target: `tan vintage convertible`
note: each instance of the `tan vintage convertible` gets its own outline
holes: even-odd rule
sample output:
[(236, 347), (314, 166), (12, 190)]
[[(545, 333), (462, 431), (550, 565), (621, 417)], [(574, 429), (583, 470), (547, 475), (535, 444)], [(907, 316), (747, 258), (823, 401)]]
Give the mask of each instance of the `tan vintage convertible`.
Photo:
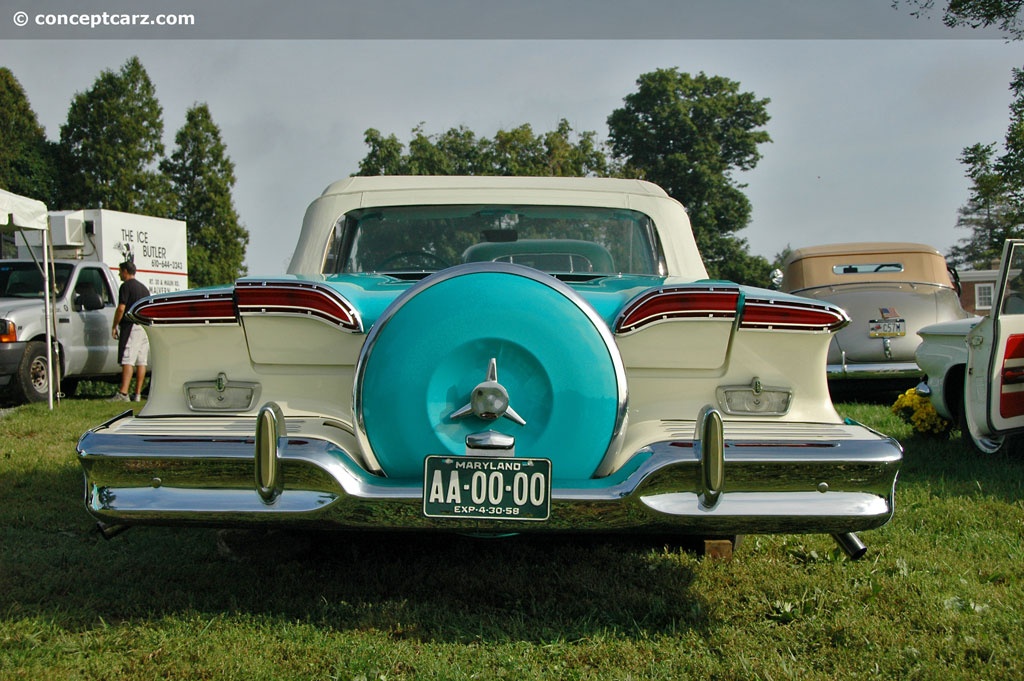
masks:
[(683, 207), (653, 183), (616, 179), (489, 177), (354, 177), (332, 184), (308, 207), (288, 275), (242, 278), (230, 286), (151, 296), (135, 305), (130, 315), (149, 332), (156, 371), (147, 404), (86, 432), (78, 444), (87, 508), (110, 529), (146, 524), (411, 530), (498, 534), (532, 532), (642, 532), (719, 538), (751, 533), (829, 533), (855, 558), (866, 550), (856, 533), (888, 522), (903, 451), (896, 441), (838, 415), (829, 398), (824, 362), (831, 338), (850, 320), (832, 303), (708, 279)]
[(913, 356), (920, 340), (917, 334), (923, 326), (969, 317), (960, 304), (958, 278), (939, 251), (924, 244), (901, 242), (864, 242), (822, 245), (796, 249), (786, 258), (781, 276), (781, 290), (837, 305), (848, 313), (853, 322), (834, 336), (828, 350), (827, 373), (829, 380), (854, 385), (863, 379), (911, 388), (923, 375)]

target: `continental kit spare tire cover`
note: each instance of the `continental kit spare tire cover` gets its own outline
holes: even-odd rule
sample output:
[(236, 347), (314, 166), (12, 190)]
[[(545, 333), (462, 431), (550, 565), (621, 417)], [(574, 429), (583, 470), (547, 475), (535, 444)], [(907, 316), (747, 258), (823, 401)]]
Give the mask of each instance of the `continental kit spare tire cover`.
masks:
[[(474, 263), (450, 268), (424, 279), (389, 305), (368, 335), (356, 369), (354, 402), (359, 439), (388, 477), (402, 479), (423, 477), (423, 457), (433, 454), (465, 454), (467, 435), (492, 431), (515, 437), (515, 456), (551, 458), (553, 478), (566, 480), (591, 478), (606, 453), (617, 445), (626, 414), (626, 388), (622, 361), (607, 325), (583, 298), (554, 277), (526, 267), (497, 263)], [(475, 390), (485, 384), (505, 393), (509, 410), (503, 414), (470, 408)]]

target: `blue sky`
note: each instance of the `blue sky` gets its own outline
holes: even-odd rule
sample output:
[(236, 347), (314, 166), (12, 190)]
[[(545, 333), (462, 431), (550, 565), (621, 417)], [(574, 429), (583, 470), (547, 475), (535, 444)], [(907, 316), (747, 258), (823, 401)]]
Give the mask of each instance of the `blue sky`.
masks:
[[(362, 133), (370, 126), (405, 140), (421, 121), (429, 134), (464, 124), (481, 136), (529, 122), (537, 132), (552, 129), (560, 118), (606, 138), (606, 118), (633, 89), (638, 75), (664, 66), (728, 77), (770, 103), (768, 131), (774, 141), (762, 147), (763, 159), (755, 170), (738, 175), (753, 205), (753, 221), (743, 233), (753, 252), (771, 258), (784, 248), (853, 240), (900, 240), (925, 242), (945, 251), (967, 232), (955, 227), (957, 209), (966, 202), (968, 185), (956, 157), (973, 142), (1001, 142), (1007, 126), (1011, 69), (1024, 67), (1024, 45), (965, 31), (948, 31), (936, 20), (918, 20), (890, 7), (889, 0), (855, 3), (793, 1), (706, 3), (693, 24), (682, 22), (673, 30), (659, 29), (657, 11), (665, 2), (594, 3), (587, 35), (610, 34), (618, 21), (629, 39), (573, 38), (579, 27), (554, 10), (579, 10), (579, 1), (519, 4), (534, 13), (498, 17), (513, 24), (501, 40), (501, 21), (476, 17), (453, 29), (437, 19), (417, 33), (414, 26), (394, 28), (430, 39), (354, 39), (350, 35), (386, 33), (374, 12), (337, 30), (342, 39), (302, 39), (323, 30), (321, 21), (282, 23), (277, 35), (254, 9), (247, 20), (276, 39), (246, 38), (236, 14), (207, 20), (204, 40), (142, 39), (130, 31), (115, 39), (58, 35), (9, 40), (12, 28), (4, 25), (19, 0), (0, 0), (0, 64), (13, 70), (50, 137), (56, 139), (74, 93), (88, 89), (102, 69), (118, 69), (130, 56), (138, 55), (153, 80), (162, 106), (168, 151), (190, 105), (207, 102), (236, 165), (235, 205), (251, 235), (247, 261), (252, 274), (274, 274), (285, 270), (306, 206), (331, 182), (353, 173), (365, 152)], [(33, 3), (33, 11), (77, 11), (83, 2)], [(443, 0), (440, 9), (488, 6), (489, 0)], [(389, 0), (388, 6), (431, 7), (431, 0)], [(531, 32), (547, 25), (556, 37), (536, 38)], [(850, 18), (846, 5), (870, 8)], [(448, 30), (460, 39), (433, 39)], [(625, 18), (642, 14), (635, 25)]]

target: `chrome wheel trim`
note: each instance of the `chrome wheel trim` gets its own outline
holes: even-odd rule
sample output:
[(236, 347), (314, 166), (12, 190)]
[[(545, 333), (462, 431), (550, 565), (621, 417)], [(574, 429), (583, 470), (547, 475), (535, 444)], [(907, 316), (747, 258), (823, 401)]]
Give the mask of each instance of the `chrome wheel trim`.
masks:
[(983, 454), (989, 455), (997, 453), (1004, 445), (1005, 437), (998, 435), (980, 435), (973, 429), (967, 416), (967, 396), (966, 384), (958, 409), (958, 415), (962, 438), (970, 443), (973, 448)]
[(29, 372), (32, 388), (39, 393), (45, 395), (48, 389), (47, 360), (41, 356), (33, 359), (29, 368)]
[(984, 454), (994, 454), (1001, 450), (1005, 442), (1005, 436), (980, 436), (975, 434), (968, 429), (967, 434), (972, 445), (980, 452)]

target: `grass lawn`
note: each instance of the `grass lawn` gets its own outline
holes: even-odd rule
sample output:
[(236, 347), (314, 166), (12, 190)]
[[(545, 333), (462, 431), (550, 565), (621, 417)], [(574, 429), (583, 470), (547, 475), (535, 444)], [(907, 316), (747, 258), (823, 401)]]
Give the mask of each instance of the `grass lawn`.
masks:
[(869, 549), (862, 561), (848, 561), (827, 535), (748, 536), (729, 562), (711, 560), (673, 544), (633, 537), (567, 537), (491, 539), (389, 534), (265, 535), (229, 534), (235, 553), (220, 552), (215, 530), (139, 527), (107, 541), (100, 537), (84, 508), (75, 445), (82, 432), (123, 410), (125, 405), (81, 398), (65, 401), (51, 414), (43, 404), (17, 407), (0, 416), (0, 679), (268, 679), (366, 680), (435, 679), (1022, 679), (1024, 671), (1024, 454), (975, 455), (959, 443), (917, 437), (883, 405), (841, 404), (838, 411), (898, 438), (906, 448), (893, 522), (861, 536)]

